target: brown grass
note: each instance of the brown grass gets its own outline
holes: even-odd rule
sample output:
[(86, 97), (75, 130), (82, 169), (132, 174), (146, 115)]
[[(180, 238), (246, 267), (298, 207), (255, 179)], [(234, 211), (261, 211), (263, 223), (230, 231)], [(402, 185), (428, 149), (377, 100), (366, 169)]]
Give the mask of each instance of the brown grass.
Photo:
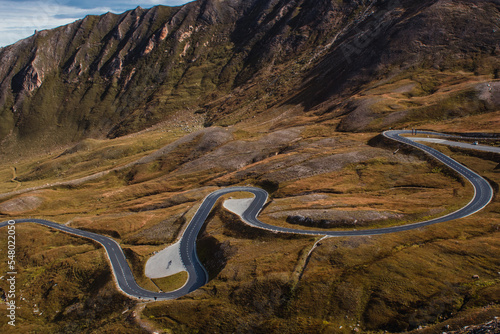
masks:
[[(500, 250), (498, 209), (500, 205), (496, 199), (487, 209), (474, 216), (413, 231), (374, 237), (332, 238), (325, 240), (313, 254), (296, 289), (292, 288), (293, 276), (302, 256), (313, 244), (314, 240), (281, 238), (269, 239), (262, 237), (248, 239), (243, 236), (227, 238), (227, 229), (215, 216), (206, 231), (220, 242), (228, 242), (237, 251), (230, 258), (223, 270), (206, 286), (192, 296), (193, 300), (169, 302), (149, 306), (144, 313), (166, 328), (183, 332), (194, 330), (210, 331), (221, 328), (244, 331), (254, 327), (267, 332), (299, 331), (304, 333), (325, 332), (351, 333), (355, 327), (365, 331), (385, 329), (392, 331), (408, 330), (423, 325), (440, 323), (424, 333), (437, 333), (443, 330), (442, 324), (469, 324), (481, 322), (498, 313), (498, 307), (482, 308), (490, 303), (498, 304), (498, 287), (500, 283), (497, 272)], [(455, 154), (457, 159), (484, 173), (488, 178), (499, 181), (499, 175), (492, 163), (481, 159)], [(442, 187), (449, 180), (448, 176), (427, 171), (431, 179)], [(457, 182), (457, 187), (466, 198), (471, 193)], [(193, 313), (202, 320), (200, 326), (194, 326)], [(405, 201), (419, 201), (418, 196)], [(479, 280), (473, 280), (472, 275), (479, 275)], [(218, 318), (217, 314), (225, 314), (224, 318)], [(368, 201), (357, 199), (357, 204)], [(292, 206), (297, 203), (279, 203)], [(409, 173), (408, 180), (413, 179)]]
[[(121, 295), (114, 286), (105, 254), (102, 248), (85, 240), (39, 226), (30, 224), (17, 224), (16, 229), (16, 305), (20, 308), (16, 309), (16, 327), (9, 326), (5, 320), (0, 326), (0, 331), (17, 333), (36, 332), (79, 332), (87, 328), (113, 327), (117, 330), (129, 333), (135, 328), (125, 321), (126, 317), (121, 312), (135, 303)], [(4, 277), (0, 282), (0, 287), (6, 291), (7, 252), (0, 252), (0, 270)], [(7, 237), (6, 229), (0, 229), (0, 247), (5, 250)], [(6, 312), (3, 306), (1, 312)]]
[[(410, 330), (419, 326), (470, 317), (470, 322), (483, 319), (482, 307), (492, 303), (497, 305), (499, 252), (498, 235), (500, 205), (496, 199), (487, 209), (471, 217), (410, 232), (367, 238), (334, 238), (326, 240), (314, 251), (306, 266), (304, 257), (317, 239), (265, 232), (245, 226), (233, 215), (218, 211), (207, 226), (199, 249), (210, 268), (211, 280), (208, 285), (178, 301), (149, 304), (144, 313), (161, 327), (177, 332), (345, 332), (350, 332), (359, 325), (362, 331)], [(322, 124), (310, 124), (294, 130), (302, 139), (278, 147), (268, 146), (265, 153), (257, 152), (258, 160), (235, 170), (224, 168), (203, 169), (204, 153), (195, 164), (199, 170), (187, 169), (182, 173), (182, 158), (171, 165), (162, 165), (155, 161), (135, 170), (114, 173), (76, 187), (49, 188), (37, 193), (45, 202), (28, 214), (112, 235), (122, 243), (139, 285), (152, 290), (159, 289), (143, 272), (144, 265), (152, 252), (163, 248), (177, 237), (207, 194), (221, 186), (236, 184), (262, 184), (272, 189), (271, 202), (262, 213), (261, 219), (269, 223), (288, 227), (284, 213), (303, 210), (340, 211), (351, 214), (362, 211), (389, 212), (402, 218), (370, 223), (372, 227), (411, 222), (441, 215), (457, 208), (470, 200), (473, 191), (440, 166), (414, 157), (368, 146), (372, 133), (348, 134), (333, 133), (333, 126), (339, 120), (327, 120)], [(80, 330), (90, 318), (94, 323), (89, 328), (117, 328), (118, 332), (130, 330), (127, 320), (129, 303), (113, 286), (106, 258), (102, 249), (86, 241), (27, 225), (27, 233), (20, 229), (22, 262), (19, 273), (19, 288), (32, 297), (26, 305), (31, 311), (20, 311), (27, 331), (70, 331), (66, 324), (76, 323), (74, 331)], [(356, 154), (355, 163), (342, 161), (335, 170), (298, 177), (291, 172), (282, 183), (270, 177), (280, 168), (309, 166), (311, 160), (350, 153)], [(256, 142), (265, 137), (264, 131), (277, 124), (297, 125), (320, 120), (324, 116), (298, 115), (286, 119), (274, 120), (235, 132), (235, 139)], [(500, 177), (494, 161), (439, 148), (486, 177), (499, 187)], [(56, 178), (53, 169), (54, 154), (19, 161), (18, 174), (31, 173), (36, 159), (50, 168), (40, 170), (41, 179), (32, 182), (42, 184)], [(104, 166), (85, 165), (94, 157), (92, 151), (82, 153), (82, 163), (67, 173), (68, 177), (90, 173)], [(179, 275), (154, 282), (162, 289), (174, 289), (184, 279)], [(124, 139), (124, 145), (135, 145), (135, 140), (162, 135), (154, 132)], [(0, 166), (0, 175), (12, 178), (9, 162)], [(44, 297), (52, 279), (65, 288), (56, 293), (54, 288)], [(31, 305), (35, 300), (46, 317), (32, 314)], [(116, 143), (111, 141), (97, 143), (96, 153)], [(94, 302), (102, 306), (103, 312), (93, 315), (90, 310)], [(450, 131), (452, 123), (442, 122), (434, 125)], [(138, 155), (114, 159), (121, 162)], [(477, 273), (481, 279), (474, 281), (471, 277)], [(486, 124), (486, 118), (472, 118)], [(1, 186), (10, 187), (8, 179)], [(0, 259), (1, 271), (6, 262)], [(4, 214), (2, 220), (14, 217)], [(239, 198), (247, 194), (231, 194)]]
[(157, 286), (164, 292), (174, 291), (182, 287), (186, 282), (188, 278), (188, 275), (186, 271), (184, 271), (167, 277), (156, 279), (152, 279), (156, 286)]

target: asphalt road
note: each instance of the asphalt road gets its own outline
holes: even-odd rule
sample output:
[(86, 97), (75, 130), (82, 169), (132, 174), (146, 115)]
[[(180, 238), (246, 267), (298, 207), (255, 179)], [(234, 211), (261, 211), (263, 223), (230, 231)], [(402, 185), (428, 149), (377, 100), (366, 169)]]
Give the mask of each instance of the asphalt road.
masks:
[[(228, 193), (243, 191), (253, 193), (254, 199), (242, 216), (243, 220), (252, 226), (278, 233), (289, 233), (309, 235), (342, 237), (349, 236), (363, 236), (384, 234), (410, 230), (442, 222), (450, 221), (468, 216), (484, 208), (491, 200), (493, 196), (493, 190), (486, 180), (471, 170), (438, 151), (399, 135), (412, 133), (409, 131), (387, 131), (382, 134), (388, 138), (424, 151), (464, 176), (473, 186), (475, 190), (473, 199), (464, 207), (452, 213), (442, 217), (412, 224), (383, 228), (363, 230), (337, 231), (321, 231), (294, 229), (272, 226), (259, 221), (257, 217), (267, 201), (268, 193), (262, 189), (251, 187), (233, 187), (217, 190), (206, 197), (181, 237), (180, 246), (181, 258), (188, 271), (188, 280), (182, 288), (172, 292), (156, 292), (143, 289), (137, 285), (120, 245), (114, 240), (105, 236), (77, 229), (42, 219), (16, 219), (15, 223), (23, 223), (27, 222), (36, 223), (68, 233), (93, 240), (101, 244), (105, 249), (110, 262), (116, 283), (120, 290), (131, 297), (149, 300), (162, 300), (175, 299), (185, 295), (199, 288), (208, 282), (208, 274), (198, 259), (196, 251), (196, 242), (199, 232), (215, 204), (220, 197)], [(419, 132), (419, 134), (437, 135), (432, 132)], [(0, 223), (0, 228), (6, 226), (8, 222)]]
[(434, 138), (429, 138), (411, 137), (412, 141), (422, 142), (426, 142), (440, 144), (455, 147), (457, 147), (480, 151), (496, 153), (500, 153), (500, 147), (496, 147), (484, 145), (477, 145), (466, 143), (446, 140), (442, 139)]

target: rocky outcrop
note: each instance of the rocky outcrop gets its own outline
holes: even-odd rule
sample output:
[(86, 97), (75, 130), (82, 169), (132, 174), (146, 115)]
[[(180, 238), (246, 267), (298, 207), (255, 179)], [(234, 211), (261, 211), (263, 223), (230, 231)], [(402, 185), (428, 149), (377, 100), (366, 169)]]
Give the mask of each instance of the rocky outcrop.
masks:
[(30, 64), (24, 68), (12, 78), (12, 89), (14, 93), (18, 94), (22, 92), (31, 92), (38, 88), (42, 85), (43, 79), (43, 73), (38, 71), (36, 67), (32, 64)]
[(487, 334), (500, 333), (500, 320), (497, 316), (494, 319), (486, 323), (480, 325), (466, 326), (459, 330), (453, 331), (447, 331), (441, 333), (443, 334)]
[(158, 36), (158, 40), (161, 41), (165, 40), (168, 35), (169, 31), (168, 25), (165, 25), (160, 32)]
[(155, 45), (155, 43), (153, 39), (150, 39), (147, 45), (146, 46), (146, 47), (142, 53), (142, 56), (144, 56), (150, 53), (153, 49)]
[[(364, 227), (374, 223), (390, 219), (399, 219), (403, 218), (403, 215), (385, 212), (374, 211), (372, 210), (358, 211), (322, 210), (303, 210), (303, 212), (293, 214), (289, 214), (286, 218), (286, 222), (290, 224), (321, 228), (348, 227)], [(286, 216), (287, 212), (281, 212), (283, 213), (274, 214), (274, 216)]]

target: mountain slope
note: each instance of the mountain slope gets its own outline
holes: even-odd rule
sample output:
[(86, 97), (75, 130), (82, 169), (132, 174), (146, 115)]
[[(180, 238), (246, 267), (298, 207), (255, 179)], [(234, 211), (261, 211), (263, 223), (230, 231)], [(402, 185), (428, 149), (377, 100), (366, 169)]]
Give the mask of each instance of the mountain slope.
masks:
[[(52, 30), (39, 32), (27, 39), (0, 50), (0, 138), (4, 147), (34, 147), (73, 142), (88, 137), (114, 137), (134, 132), (163, 120), (179, 111), (201, 115), (206, 125), (235, 123), (277, 106), (294, 107), (333, 117), (354, 112), (369, 120), (377, 120), (381, 116), (365, 110), (374, 101), (357, 98), (370, 84), (383, 79), (412, 77), (419, 71), (465, 71), (496, 78), (499, 70), (500, 6), (497, 1), (429, 0), (419, 2), (398, 0), (385, 1), (281, 0), (202, 0), (179, 7), (156, 7), (146, 10), (140, 8), (118, 15), (89, 16), (72, 24)], [(419, 78), (425, 94), (431, 95), (438, 89), (434, 79)], [(499, 106), (477, 103), (463, 114), (491, 111)], [(348, 118), (338, 129), (347, 131), (361, 130), (367, 126), (353, 126)], [(404, 122), (408, 117), (397, 114), (392, 123)]]

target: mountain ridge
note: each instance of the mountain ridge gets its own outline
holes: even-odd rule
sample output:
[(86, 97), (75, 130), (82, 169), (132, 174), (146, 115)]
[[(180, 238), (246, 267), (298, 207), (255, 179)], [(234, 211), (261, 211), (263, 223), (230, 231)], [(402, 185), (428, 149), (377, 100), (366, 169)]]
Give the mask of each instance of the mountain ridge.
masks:
[[(298, 106), (317, 115), (348, 115), (362, 102), (352, 98), (365, 90), (368, 83), (426, 69), (438, 72), (463, 70), (498, 78), (500, 48), (499, 5), (497, 1), (431, 0), (416, 4), (407, 0), (377, 1), (323, 1), (300, 0), (289, 2), (280, 0), (226, 1), (203, 0), (176, 7), (157, 6), (150, 9), (137, 8), (122, 14), (91, 16), (54, 30), (42, 31), (13, 45), (0, 49), (0, 138), (3, 147), (14, 147), (24, 143), (25, 147), (75, 142), (88, 137), (115, 137), (134, 132), (168, 119), (175, 112), (196, 113), (203, 116), (206, 126), (230, 124), (248, 119), (277, 105), (291, 108)], [(350, 132), (353, 126), (340, 126)], [(394, 116), (399, 122), (406, 119)]]

